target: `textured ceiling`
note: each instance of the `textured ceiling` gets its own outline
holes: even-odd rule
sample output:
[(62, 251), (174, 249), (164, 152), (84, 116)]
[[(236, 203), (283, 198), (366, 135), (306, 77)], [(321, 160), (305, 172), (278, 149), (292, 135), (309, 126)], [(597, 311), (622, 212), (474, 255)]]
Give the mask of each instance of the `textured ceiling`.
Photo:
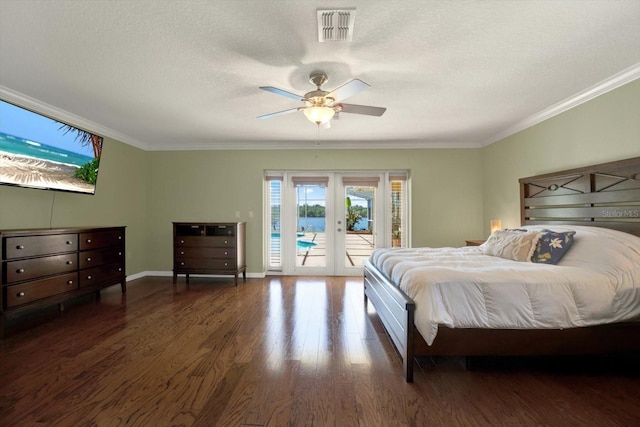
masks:
[[(315, 147), (319, 142), (326, 147), (480, 147), (536, 121), (557, 106), (602, 87), (610, 87), (640, 77), (640, 0), (595, 0), (501, 1), (353, 0), (349, 1), (257, 0), (230, 0), (40, 1), (0, 0), (0, 97), (110, 137), (147, 150), (229, 148)], [(259, 121), (257, 116), (302, 105), (291, 99), (257, 89), (261, 86), (274, 86), (300, 95), (314, 89), (307, 77), (314, 71), (324, 71), (330, 79), (322, 88), (330, 91), (356, 77), (372, 86), (345, 102), (387, 107), (382, 118), (342, 113), (329, 130), (319, 130), (299, 112)], [(317, 42), (316, 8), (356, 7), (353, 43)]]

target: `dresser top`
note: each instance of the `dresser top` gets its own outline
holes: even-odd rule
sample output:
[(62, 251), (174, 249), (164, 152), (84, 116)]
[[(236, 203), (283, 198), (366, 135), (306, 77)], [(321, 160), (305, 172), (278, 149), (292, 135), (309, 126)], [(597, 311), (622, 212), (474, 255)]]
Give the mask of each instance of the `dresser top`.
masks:
[(14, 229), (0, 230), (0, 235), (4, 236), (19, 235), (39, 235), (62, 234), (68, 234), (85, 232), (96, 231), (104, 231), (122, 229), (126, 228), (126, 226), (110, 226), (108, 227), (81, 227), (59, 228), (41, 228), (19, 229)]

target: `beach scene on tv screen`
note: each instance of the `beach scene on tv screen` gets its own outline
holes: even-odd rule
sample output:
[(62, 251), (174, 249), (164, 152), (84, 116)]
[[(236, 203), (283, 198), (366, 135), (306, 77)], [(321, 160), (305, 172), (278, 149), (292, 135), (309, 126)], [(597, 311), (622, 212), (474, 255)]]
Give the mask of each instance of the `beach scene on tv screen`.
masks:
[(98, 136), (0, 100), (0, 184), (94, 194), (95, 191), (102, 145), (102, 138)]

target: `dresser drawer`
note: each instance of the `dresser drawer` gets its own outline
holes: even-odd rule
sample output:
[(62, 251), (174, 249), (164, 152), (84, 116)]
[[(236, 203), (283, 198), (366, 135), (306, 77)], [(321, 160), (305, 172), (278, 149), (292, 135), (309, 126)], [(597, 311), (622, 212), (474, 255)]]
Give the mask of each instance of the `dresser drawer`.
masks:
[(198, 270), (204, 270), (208, 269), (213, 270), (233, 270), (237, 269), (236, 259), (210, 259), (188, 258), (177, 258), (175, 262), (175, 270), (185, 270), (189, 269)]
[(203, 247), (210, 246), (210, 238), (206, 237), (196, 236), (176, 236), (174, 240), (174, 246), (177, 247), (187, 246), (188, 247)]
[(209, 246), (214, 247), (235, 247), (236, 245), (236, 241), (235, 237), (215, 236), (211, 237), (207, 239), (210, 241)]
[(215, 225), (211, 226), (205, 226), (205, 234), (208, 236), (235, 236), (236, 232), (235, 229), (237, 228), (233, 225)]
[(79, 261), (80, 269), (83, 269), (106, 264), (122, 263), (123, 259), (124, 249), (115, 247), (117, 248), (96, 250), (88, 251), (84, 251), (79, 254)]
[(203, 225), (186, 224), (174, 225), (174, 234), (177, 236), (204, 236), (205, 232), (205, 228)]
[(6, 308), (9, 308), (28, 303), (40, 299), (66, 292), (72, 291), (78, 288), (78, 277), (77, 273), (70, 273), (59, 276), (32, 281), (16, 285), (6, 286)]
[(107, 231), (101, 231), (80, 233), (80, 241), (79, 246), (80, 250), (85, 250), (108, 247), (119, 246), (124, 244), (125, 239), (123, 230), (111, 230)]
[(236, 252), (234, 247), (227, 248), (209, 247), (195, 248), (197, 247), (188, 247), (180, 247), (176, 249), (175, 253), (177, 258), (223, 258), (221, 259), (231, 258), (231, 259), (235, 258)]
[(8, 237), (4, 239), (4, 259), (12, 259), (36, 256), (75, 251), (78, 249), (78, 234), (61, 234), (59, 235), (46, 235), (34, 236)]
[(105, 264), (103, 265), (79, 271), (79, 286), (80, 288), (92, 286), (103, 285), (111, 283), (114, 284), (120, 281), (123, 276), (123, 269), (121, 264)]
[(69, 272), (73, 271), (77, 269), (77, 253), (72, 253), (53, 256), (12, 261), (6, 263), (6, 279), (7, 283), (13, 283), (51, 275)]
[(236, 247), (236, 241), (235, 237), (219, 236), (193, 237), (191, 236), (180, 236), (175, 238), (174, 243), (175, 247), (189, 246), (194, 247)]

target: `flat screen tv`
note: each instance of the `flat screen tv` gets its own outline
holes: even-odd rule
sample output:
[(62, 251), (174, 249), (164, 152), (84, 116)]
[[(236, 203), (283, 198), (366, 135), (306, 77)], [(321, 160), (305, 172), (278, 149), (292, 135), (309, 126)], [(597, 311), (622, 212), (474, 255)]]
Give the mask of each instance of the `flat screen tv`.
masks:
[(40, 189), (55, 190), (91, 194), (95, 193), (103, 138), (4, 101), (0, 99), (0, 184)]

